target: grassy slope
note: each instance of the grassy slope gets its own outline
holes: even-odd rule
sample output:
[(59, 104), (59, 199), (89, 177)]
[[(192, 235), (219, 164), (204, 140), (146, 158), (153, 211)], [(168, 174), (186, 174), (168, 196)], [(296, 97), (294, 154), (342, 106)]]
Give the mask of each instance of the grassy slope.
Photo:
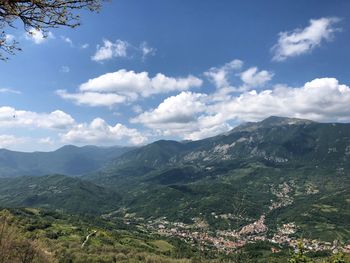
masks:
[[(258, 262), (274, 262), (279, 263), (286, 262), (290, 256), (288, 250), (284, 250), (277, 254), (271, 254), (271, 244), (260, 242), (248, 245), (237, 253), (229, 255), (220, 255), (199, 253), (196, 249), (179, 240), (171, 238), (163, 238), (140, 230), (136, 227), (126, 225), (119, 221), (114, 222), (102, 220), (95, 217), (78, 217), (60, 213), (34, 209), (15, 209), (7, 210), (1, 209), (0, 214), (0, 229), (2, 229), (0, 237), (0, 256), (8, 262), (16, 263), (21, 262), (20, 258), (27, 251), (31, 252), (33, 261), (28, 259), (26, 263), (35, 262), (39, 263), (70, 262), (78, 263), (93, 262), (107, 263), (118, 262), (132, 262), (179, 263), (202, 262), (212, 263), (225, 262), (243, 262), (247, 263)], [(334, 262), (324, 258), (313, 258), (314, 262)], [(89, 239), (82, 247), (87, 235), (92, 234)], [(349, 262), (350, 258), (345, 256), (345, 262)]]
[(97, 214), (116, 209), (121, 198), (118, 193), (87, 181), (82, 180), (78, 178), (73, 178), (61, 175), (49, 175), (51, 176), (7, 178), (0, 179), (0, 205), (10, 207), (44, 207), (52, 209), (58, 209), (74, 213), (82, 213)]

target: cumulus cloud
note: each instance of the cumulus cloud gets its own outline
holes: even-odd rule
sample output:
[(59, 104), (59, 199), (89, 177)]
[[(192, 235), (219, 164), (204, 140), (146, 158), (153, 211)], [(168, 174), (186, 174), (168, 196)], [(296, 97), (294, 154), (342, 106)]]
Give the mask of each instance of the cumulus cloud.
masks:
[(333, 121), (346, 122), (350, 121), (350, 108), (347, 106), (350, 102), (350, 87), (339, 83), (336, 78), (319, 78), (306, 83), (303, 87), (295, 88), (278, 85), (274, 89), (258, 92), (254, 90), (233, 98), (229, 103), (213, 105), (212, 111), (224, 113), (227, 119), (236, 119), (244, 121), (257, 121), (272, 115), (310, 119), (318, 121)]
[(162, 102), (157, 108), (150, 111), (147, 111), (141, 114), (137, 117), (131, 120), (132, 122), (145, 124), (150, 127), (157, 127), (165, 125), (170, 128), (171, 124), (187, 123), (195, 120), (198, 113), (203, 112), (206, 106), (203, 100), (206, 96), (205, 94), (186, 92), (182, 92), (178, 95), (169, 97)]
[(57, 110), (50, 113), (39, 113), (28, 111), (20, 110), (16, 110), (15, 108), (4, 106), (0, 108), (0, 128), (21, 127), (35, 128), (56, 129), (66, 129), (75, 123), (74, 119), (68, 114), (60, 110)]
[[(204, 72), (204, 76), (206, 76), (211, 83), (215, 85), (216, 89), (211, 95), (212, 100), (217, 101), (223, 101), (231, 98), (231, 93), (238, 93), (246, 91), (250, 89), (263, 87), (267, 82), (271, 80), (274, 74), (272, 72), (265, 70), (258, 71), (258, 67), (252, 67), (242, 72), (244, 62), (238, 59), (235, 59), (228, 63), (227, 63), (220, 67), (211, 67), (208, 71)], [(231, 85), (233, 81), (236, 85)]]
[(236, 59), (220, 67), (213, 67), (211, 68), (206, 72), (203, 74), (208, 77), (211, 82), (217, 87), (215, 88), (222, 88), (230, 86), (228, 78), (229, 77), (228, 75), (233, 71), (241, 69), (243, 65), (243, 61)]
[(141, 97), (147, 97), (154, 94), (164, 93), (187, 90), (193, 87), (200, 87), (202, 84), (202, 80), (191, 75), (184, 78), (178, 78), (168, 77), (163, 74), (159, 73), (150, 78), (148, 72), (143, 72), (137, 73), (133, 71), (127, 71), (123, 69), (112, 73), (107, 73), (95, 78), (91, 79), (80, 85), (78, 93), (69, 93), (64, 90), (58, 90), (57, 94), (63, 98), (71, 100), (78, 104), (85, 104), (91, 106), (110, 106), (128, 101), (134, 101)]
[(290, 32), (280, 32), (278, 41), (276, 45), (272, 49), (273, 55), (274, 53), (273, 60), (276, 61), (284, 61), (289, 57), (293, 57), (310, 52), (315, 48), (321, 45), (323, 40), (330, 41), (333, 37), (335, 32), (341, 30), (334, 25), (340, 21), (340, 19), (335, 17), (331, 17), (329, 18), (311, 19), (308, 27), (302, 29), (298, 28)]
[(121, 142), (125, 143), (125, 141), (129, 142), (130, 144), (137, 145), (145, 143), (148, 138), (135, 129), (129, 128), (119, 123), (114, 126), (108, 125), (104, 120), (100, 118), (96, 118), (90, 123), (84, 123), (73, 126), (67, 133), (61, 134), (61, 139), (64, 143), (85, 144), (110, 145), (116, 145)]
[(178, 136), (184, 139), (188, 139), (195, 140), (214, 135), (228, 130), (231, 127), (221, 119), (219, 115), (213, 116), (207, 114), (207, 107), (211, 100), (208, 95), (199, 93), (185, 92), (181, 92), (180, 94), (167, 98), (156, 108), (145, 112), (130, 120), (133, 123), (140, 123), (154, 130), (158, 135), (169, 136)]
[(350, 122), (350, 90), (349, 86), (339, 83), (337, 79), (333, 78), (319, 78), (306, 83), (301, 87), (294, 88), (283, 85), (276, 85), (271, 89), (259, 91), (254, 90), (243, 92), (242, 94), (231, 96), (229, 100), (221, 101), (213, 101), (210, 95), (187, 92), (183, 92), (176, 96), (172, 96), (166, 99), (156, 108), (140, 114), (130, 121), (134, 123), (140, 123), (154, 130), (159, 134), (167, 136), (178, 136), (184, 139), (196, 140), (227, 131), (231, 128), (230, 122), (235, 123), (245, 121), (258, 121), (263, 119), (272, 115), (301, 118), (324, 122)]
[(32, 152), (33, 150), (33, 145), (35, 145), (36, 146), (35, 151), (37, 151), (44, 150), (44, 151), (57, 149), (58, 145), (56, 145), (54, 139), (53, 141), (50, 137), (40, 138), (30, 137), (16, 136), (9, 134), (0, 134), (0, 149), (3, 148), (15, 151), (19, 151)]
[(106, 39), (103, 40), (103, 44), (102, 46), (98, 45), (97, 48), (96, 53), (93, 55), (91, 59), (95, 61), (99, 62), (107, 60), (114, 58), (125, 57), (127, 57), (127, 50), (129, 46), (129, 43), (125, 41), (119, 39), (114, 42), (114, 43)]
[(265, 70), (260, 71), (259, 72), (257, 67), (252, 67), (248, 69), (240, 74), (241, 79), (243, 82), (245, 87), (249, 88), (250, 87), (260, 87), (264, 85), (273, 78), (273, 73), (270, 72)]
[(0, 148), (9, 148), (16, 145), (25, 143), (27, 141), (26, 138), (18, 137), (16, 137), (12, 135), (2, 134), (4, 135), (0, 135)]
[[(48, 150), (61, 145), (69, 143), (81, 145), (91, 144), (100, 145), (121, 145), (130, 144), (135, 145), (144, 144), (148, 139), (147, 135), (136, 130), (138, 129), (130, 128), (120, 123), (114, 125), (109, 125), (106, 121), (101, 118), (95, 118), (90, 123), (86, 122), (78, 123), (68, 114), (62, 111), (58, 110), (48, 113), (40, 113), (28, 111), (18, 110), (11, 107), (0, 107), (0, 128), (2, 135), (0, 132), (0, 148), (9, 148), (13, 150), (23, 150), (27, 151), (33, 149), (33, 145), (37, 146), (36, 150), (39, 148)], [(26, 131), (29, 131), (26, 137), (20, 136), (16, 136), (13, 132), (15, 127), (17, 131), (21, 130), (21, 134)], [(34, 129), (39, 132), (34, 133), (30, 132)], [(37, 137), (38, 134), (43, 135), (42, 137)]]
[(53, 39), (54, 37), (53, 33), (49, 31), (50, 32), (44, 33), (42, 31), (32, 28), (34, 29), (29, 30), (29, 32), (25, 34), (25, 38), (32, 41), (36, 44), (41, 44), (45, 42), (49, 39)]

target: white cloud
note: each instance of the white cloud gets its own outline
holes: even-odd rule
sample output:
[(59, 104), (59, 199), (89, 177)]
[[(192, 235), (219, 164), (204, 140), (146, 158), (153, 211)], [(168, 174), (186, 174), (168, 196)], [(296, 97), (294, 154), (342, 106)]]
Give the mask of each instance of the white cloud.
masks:
[(62, 111), (58, 110), (54, 111), (50, 113), (39, 113), (28, 111), (20, 110), (16, 110), (15, 108), (4, 106), (0, 108), (0, 128), (23, 127), (34, 128), (57, 129), (66, 129), (75, 123), (74, 119), (68, 114)]
[(45, 150), (43, 151), (50, 151), (56, 149), (59, 147), (54, 140), (49, 137), (41, 138), (17, 136), (12, 135), (8, 134), (0, 134), (0, 148), (3, 148), (8, 149), (14, 151), (20, 151), (31, 152), (34, 150), (32, 145), (36, 145), (35, 146), (35, 151)]
[(150, 46), (145, 40), (138, 45), (134, 45), (126, 41), (118, 39), (114, 42), (107, 39), (103, 39), (103, 45), (97, 45), (95, 54), (91, 57), (92, 61), (101, 62), (115, 58), (136, 58), (144, 60), (149, 56), (153, 56), (156, 52), (155, 48)]
[[(4, 147), (14, 150), (20, 150), (29, 151), (33, 150), (34, 144), (36, 150), (40, 149), (51, 150), (64, 144), (71, 143), (81, 145), (91, 144), (102, 145), (125, 145), (129, 144), (136, 145), (143, 144), (148, 140), (147, 135), (138, 131), (137, 129), (131, 128), (119, 123), (113, 126), (108, 124), (106, 121), (100, 118), (95, 118), (89, 123), (84, 122), (78, 123), (68, 114), (58, 110), (50, 113), (40, 113), (28, 111), (17, 110), (11, 107), (0, 107), (0, 132), (0, 148)], [(17, 136), (15, 132), (21, 134), (28, 134), (28, 136)]]
[(79, 105), (98, 106), (105, 106), (110, 107), (116, 104), (118, 104), (122, 103), (126, 101), (126, 97), (118, 95), (119, 94), (109, 93), (88, 92), (78, 93), (69, 93), (65, 90), (57, 90), (56, 93), (62, 98), (68, 100), (70, 100)]
[(274, 89), (258, 92), (254, 90), (233, 98), (230, 102), (214, 105), (211, 110), (224, 114), (227, 120), (237, 119), (243, 121), (254, 121), (262, 119), (272, 115), (289, 117), (304, 118), (319, 121), (333, 121), (346, 122), (350, 121), (350, 108), (347, 106), (350, 105), (350, 87), (339, 83), (336, 78), (319, 78), (306, 83), (303, 87), (297, 88), (293, 88), (281, 85), (275, 87)]
[[(234, 98), (231, 93), (239, 91), (242, 87), (236, 88), (231, 86), (229, 78), (236, 77), (241, 82), (245, 89), (263, 86), (272, 78), (273, 74), (265, 70), (260, 71), (255, 67), (239, 73), (231, 74), (241, 69), (243, 65), (243, 61), (235, 59), (219, 68), (212, 68), (208, 71), (204, 73), (217, 88), (215, 92), (209, 95), (197, 93), (188, 92), (188, 89), (202, 85), (202, 80), (190, 75), (186, 78), (174, 78), (168, 77), (160, 73), (151, 78), (147, 72), (136, 73), (132, 71), (120, 70), (116, 72), (105, 74), (81, 84), (79, 88), (79, 93), (74, 94), (70, 94), (64, 91), (59, 91), (58, 94), (67, 99), (72, 99), (79, 104), (86, 104), (92, 106), (104, 105), (109, 106), (120, 103), (126, 103), (129, 101), (134, 101), (140, 97), (147, 97), (154, 94), (167, 93), (173, 91), (180, 91), (180, 94), (167, 98), (154, 109), (141, 113), (141, 107), (132, 107), (132, 110), (139, 115), (129, 120), (133, 123), (140, 123), (162, 135), (172, 135), (180, 136), (185, 139), (197, 139), (217, 133), (227, 131), (231, 126), (225, 121), (228, 121), (225, 112), (219, 112), (215, 110), (218, 106), (230, 101)], [(108, 97), (113, 94), (120, 96), (120, 101), (111, 100), (107, 101), (98, 98), (98, 94)], [(89, 93), (93, 93), (83, 101), (80, 99)]]
[(195, 140), (225, 132), (231, 128), (227, 123), (225, 123), (219, 115), (213, 116), (206, 113), (208, 104), (210, 103), (210, 99), (208, 95), (199, 93), (185, 92), (181, 92), (180, 94), (167, 98), (156, 108), (145, 112), (130, 120), (133, 123), (140, 123), (154, 130), (158, 135), (165, 136), (178, 136), (184, 139), (188, 139)]
[(39, 144), (52, 145), (56, 144), (55, 143), (54, 140), (50, 137), (45, 137), (43, 138), (39, 138), (38, 141)]
[[(257, 67), (252, 67), (242, 72), (242, 69), (244, 62), (238, 59), (235, 59), (228, 63), (227, 63), (220, 67), (213, 67), (208, 70), (204, 74), (209, 80), (209, 81), (215, 85), (216, 91), (210, 95), (213, 101), (224, 101), (230, 98), (232, 93), (236, 93), (245, 91), (250, 89), (264, 86), (268, 81), (272, 79), (274, 73), (264, 70), (258, 71)], [(232, 85), (232, 82), (235, 82), (236, 87)], [(238, 82), (242, 82), (242, 84), (238, 84)]]
[(336, 78), (322, 78), (315, 79), (298, 88), (289, 87), (284, 85), (277, 85), (273, 88), (269, 90), (264, 90), (259, 92), (255, 90), (245, 92), (239, 95), (233, 96), (224, 101), (213, 101), (210, 95), (195, 93), (183, 92), (176, 96), (172, 96), (166, 99), (156, 108), (142, 113), (130, 120), (133, 123), (140, 123), (153, 130), (157, 133), (164, 136), (178, 136), (184, 139), (190, 139), (195, 140), (215, 135), (222, 132), (228, 131), (231, 127), (230, 122), (253, 121), (258, 121), (263, 119), (272, 115), (310, 119), (317, 121), (334, 122), (350, 122), (350, 87), (339, 83)]
[(124, 144), (126, 139), (130, 144), (137, 145), (142, 144), (147, 141), (147, 137), (143, 135), (138, 131), (134, 129), (129, 128), (119, 123), (114, 126), (108, 125), (104, 120), (100, 118), (96, 118), (90, 123), (84, 123), (76, 125), (70, 130), (66, 133), (61, 135), (61, 139), (64, 143), (85, 144), (108, 145), (116, 145), (122, 143)]
[(87, 49), (90, 45), (87, 43), (85, 43), (80, 46), (82, 49)]
[(12, 147), (16, 145), (25, 143), (27, 141), (26, 138), (21, 137), (17, 137), (12, 135), (3, 134), (5, 135), (0, 135), (0, 148), (8, 148)]
[(197, 113), (203, 112), (206, 106), (203, 100), (207, 95), (196, 93), (186, 92), (182, 92), (176, 96), (172, 96), (164, 100), (156, 109), (142, 113), (137, 117), (131, 120), (135, 123), (141, 123), (145, 124), (149, 127), (157, 128), (164, 125), (169, 127), (172, 124), (187, 123), (195, 120), (197, 116)]
[(119, 39), (114, 43), (106, 39), (103, 40), (103, 44), (102, 46), (98, 45), (96, 53), (93, 55), (91, 59), (98, 62), (111, 59), (114, 58), (123, 57), (127, 57), (127, 50), (129, 46), (129, 43), (125, 41), (119, 40)]
[(213, 67), (211, 68), (206, 72), (203, 74), (208, 77), (211, 82), (217, 87), (215, 88), (224, 88), (230, 86), (228, 78), (229, 77), (228, 75), (232, 73), (232, 71), (238, 70), (242, 68), (243, 64), (243, 61), (236, 59), (235, 59), (221, 67)]
[(341, 30), (337, 28), (336, 29), (335, 24), (339, 22), (341, 19), (334, 17), (329, 18), (311, 19), (309, 26), (303, 29), (298, 28), (290, 32), (283, 32), (279, 33), (279, 37), (278, 42), (272, 49), (274, 54), (273, 59), (275, 61), (283, 61), (289, 57), (299, 56), (299, 55), (310, 52), (316, 47), (320, 46), (323, 40), (329, 41), (333, 37), (335, 32)]
[(0, 93), (9, 93), (18, 94), (22, 94), (20, 91), (8, 88), (0, 88)]
[(61, 36), (61, 39), (72, 47), (74, 46), (73, 43), (73, 42), (70, 38), (65, 36)]
[(132, 108), (133, 112), (138, 114), (142, 112), (143, 111), (141, 106), (139, 105), (136, 105), (132, 106)]
[(58, 90), (57, 94), (63, 98), (72, 100), (78, 104), (84, 104), (92, 106), (110, 106), (130, 101), (134, 101), (141, 97), (147, 97), (155, 94), (166, 93), (174, 91), (182, 91), (187, 90), (193, 87), (200, 87), (202, 84), (202, 80), (191, 75), (184, 78), (178, 78), (168, 77), (160, 73), (156, 74), (152, 79), (147, 72), (143, 72), (137, 73), (133, 71), (127, 71), (123, 69), (112, 73), (107, 73), (95, 78), (91, 79), (80, 85), (78, 93), (73, 94), (69, 93), (64, 90)]
[(70, 67), (66, 66), (61, 66), (60, 71), (60, 72), (65, 73), (69, 73), (70, 71)]
[(53, 39), (54, 37), (53, 33), (49, 31), (50, 32), (44, 33), (42, 31), (32, 28), (34, 29), (29, 30), (29, 32), (25, 34), (25, 38), (32, 41), (36, 44), (41, 44), (45, 42), (49, 39)]
[(187, 140), (198, 140), (221, 134), (228, 131), (232, 129), (232, 126), (225, 122), (214, 123), (212, 124), (205, 122), (205, 121), (209, 119), (213, 119), (215, 120), (217, 116), (213, 115), (215, 116), (208, 116), (199, 118), (197, 125), (198, 126), (184, 134), (183, 138)]
[(156, 76), (150, 79), (151, 89), (142, 92), (144, 96), (148, 96), (153, 94), (170, 92), (173, 91), (182, 91), (187, 90), (193, 87), (200, 87), (202, 84), (202, 80), (198, 78), (191, 75), (188, 76), (184, 78), (178, 78), (168, 77), (163, 74), (159, 73)]
[(110, 92), (115, 92), (127, 95), (127, 96), (132, 97), (140, 95), (146, 97), (152, 94), (163, 93), (174, 91), (186, 90), (192, 87), (199, 87), (203, 82), (199, 79), (190, 75), (185, 78), (176, 78), (168, 77), (163, 74), (159, 73), (154, 77), (150, 78), (147, 72), (143, 72), (137, 73), (133, 71), (127, 71), (123, 69), (112, 73), (107, 73), (96, 78), (90, 80), (80, 86), (80, 90), (83, 91)]
[(149, 46), (147, 42), (143, 42), (141, 43), (139, 48), (142, 54), (142, 58), (145, 59), (146, 59), (147, 56), (154, 56), (156, 51), (156, 49), (150, 46)]
[(260, 87), (264, 85), (273, 78), (273, 73), (270, 72), (265, 70), (260, 71), (259, 72), (257, 67), (252, 67), (248, 69), (240, 74), (241, 79), (243, 82), (245, 87), (249, 88), (250, 87)]

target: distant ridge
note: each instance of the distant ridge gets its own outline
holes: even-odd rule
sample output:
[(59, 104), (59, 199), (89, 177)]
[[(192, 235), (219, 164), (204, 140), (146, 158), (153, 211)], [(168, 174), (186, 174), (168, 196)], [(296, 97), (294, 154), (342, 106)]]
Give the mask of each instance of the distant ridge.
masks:
[[(136, 163), (151, 167), (167, 165), (171, 162), (177, 162), (181, 156), (192, 151), (202, 149), (205, 151), (222, 140), (222, 136), (227, 137), (222, 143), (230, 141), (229, 137), (237, 138), (242, 132), (255, 133), (262, 129), (279, 128), (284, 127), (285, 130), (290, 130), (297, 133), (296, 127), (302, 128), (314, 125), (318, 127), (327, 127), (335, 124), (319, 123), (304, 119), (271, 116), (259, 122), (250, 122), (244, 123), (223, 134), (196, 141), (188, 141), (160, 140), (141, 147), (121, 147), (117, 146), (109, 147), (101, 147), (90, 145), (80, 147), (72, 145), (66, 145), (52, 152), (17, 152), (4, 149), (0, 149), (0, 177), (19, 176), (26, 176), (30, 175), (34, 176), (58, 173), (73, 176), (82, 175), (95, 172), (105, 167), (113, 167), (130, 163)], [(236, 148), (235, 154), (250, 154), (251, 148), (240, 149)], [(283, 140), (277, 141), (281, 133), (277, 133), (274, 138), (270, 138), (272, 144), (280, 145)], [(302, 149), (308, 144), (302, 144), (300, 149)], [(280, 147), (281, 152), (287, 149)], [(287, 151), (283, 155), (288, 156)], [(264, 136), (264, 132), (259, 136)]]
[(136, 147), (120, 147), (116, 146), (112, 147), (108, 147), (86, 146), (80, 147), (72, 145), (67, 145), (51, 152), (21, 152), (4, 149), (0, 149), (0, 177), (21, 176), (36, 176), (56, 173), (74, 176), (80, 175), (98, 170), (105, 166), (107, 163), (130, 150), (134, 149)]
[(227, 133), (229, 134), (233, 132), (242, 131), (252, 131), (259, 128), (267, 128), (276, 126), (291, 125), (306, 125), (311, 124), (316, 122), (309, 120), (305, 119), (293, 118), (274, 116), (271, 116), (259, 122), (249, 122), (243, 123), (234, 128), (230, 131)]

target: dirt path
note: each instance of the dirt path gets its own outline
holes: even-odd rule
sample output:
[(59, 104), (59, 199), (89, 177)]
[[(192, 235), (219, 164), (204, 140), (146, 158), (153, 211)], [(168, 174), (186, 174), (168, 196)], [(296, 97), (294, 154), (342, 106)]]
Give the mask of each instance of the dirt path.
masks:
[(93, 232), (87, 235), (84, 241), (85, 242), (83, 242), (81, 247), (83, 248), (88, 241), (90, 237), (96, 234), (97, 232), (95, 229)]

